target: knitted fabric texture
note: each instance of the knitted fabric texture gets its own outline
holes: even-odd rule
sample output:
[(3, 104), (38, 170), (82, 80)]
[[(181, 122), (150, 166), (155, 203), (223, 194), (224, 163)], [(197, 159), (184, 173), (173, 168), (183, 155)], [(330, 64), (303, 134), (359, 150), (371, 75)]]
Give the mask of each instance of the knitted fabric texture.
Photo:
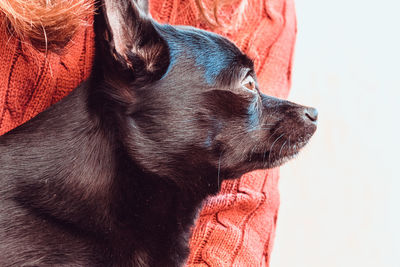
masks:
[[(247, 174), (236, 180), (226, 181), (222, 184), (221, 193), (208, 199), (201, 212), (190, 242), (191, 252), (188, 261), (188, 266), (268, 266), (275, 231), (279, 202), (278, 183), (279, 169), (266, 171), (258, 171)], [(154, 19), (160, 22), (181, 25), (190, 25), (219, 33), (235, 43), (254, 60), (260, 86), (264, 93), (284, 98), (288, 95), (291, 79), (291, 64), (296, 32), (296, 24), (293, 0), (238, 0), (232, 4), (220, 7), (218, 13), (219, 22), (223, 27), (211, 29), (201, 16), (194, 0), (150, 0), (150, 11)], [(65, 96), (90, 75), (94, 50), (94, 35), (92, 27), (82, 27), (61, 55), (50, 52), (46, 55), (33, 49), (30, 45), (22, 42), (10, 35), (4, 27), (0, 27), (0, 135), (30, 119)], [(204, 5), (207, 17), (212, 18), (212, 2), (205, 0)], [(92, 17), (87, 22), (92, 23)]]
[[(90, 75), (94, 51), (94, 33), (92, 27), (81, 27), (65, 49), (62, 54), (56, 54), (48, 51), (47, 55), (34, 49), (31, 45), (22, 42), (10, 34), (0, 21), (0, 135), (10, 130), (27, 121), (64, 97), (69, 93)], [(88, 18), (88, 25), (92, 24), (93, 18)]]

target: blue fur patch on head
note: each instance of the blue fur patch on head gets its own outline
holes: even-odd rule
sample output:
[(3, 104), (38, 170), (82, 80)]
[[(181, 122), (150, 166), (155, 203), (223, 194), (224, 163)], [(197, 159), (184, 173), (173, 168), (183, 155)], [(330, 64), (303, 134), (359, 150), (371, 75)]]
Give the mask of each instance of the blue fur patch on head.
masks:
[[(164, 33), (168, 35), (165, 39), (167, 42), (170, 52), (170, 64), (166, 72), (163, 77), (167, 75), (171, 69), (177, 62), (179, 58), (185, 56), (194, 59), (195, 66), (204, 72), (204, 79), (208, 85), (213, 85), (221, 71), (227, 68), (232, 61), (235, 55), (230, 46), (223, 38), (213, 33), (189, 27), (183, 27), (178, 30), (175, 28)], [(163, 27), (168, 27), (168, 25), (163, 25)]]

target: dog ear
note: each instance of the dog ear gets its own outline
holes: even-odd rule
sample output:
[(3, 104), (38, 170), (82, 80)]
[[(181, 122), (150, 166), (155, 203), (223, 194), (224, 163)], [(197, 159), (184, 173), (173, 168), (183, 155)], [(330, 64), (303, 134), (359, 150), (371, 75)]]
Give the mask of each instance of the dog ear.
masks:
[(106, 41), (106, 53), (110, 53), (113, 59), (117, 61), (120, 65), (134, 73), (136, 78), (150, 77), (155, 78), (160, 78), (165, 72), (169, 63), (169, 59), (168, 46), (157, 30), (157, 23), (153, 21), (148, 13), (148, 4), (146, 0), (104, 0), (102, 7), (102, 11), (104, 18), (104, 25), (98, 29), (96, 34), (100, 33), (102, 39)]
[(136, 0), (137, 5), (141, 11), (142, 10), (145, 14), (149, 15), (149, 11), (148, 2), (147, 0)]

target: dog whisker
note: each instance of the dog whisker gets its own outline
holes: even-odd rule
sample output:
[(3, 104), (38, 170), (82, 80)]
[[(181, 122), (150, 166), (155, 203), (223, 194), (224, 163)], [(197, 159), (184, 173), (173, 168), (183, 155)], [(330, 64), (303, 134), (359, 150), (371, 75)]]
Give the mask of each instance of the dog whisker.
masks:
[(219, 191), (220, 189), (220, 174), (221, 160), (222, 152), (221, 152), (219, 157), (218, 164), (218, 170), (217, 179), (218, 183), (217, 185)]
[(281, 147), (280, 151), (278, 155), (279, 160), (281, 156), (281, 153), (283, 149), (287, 142), (286, 140)]
[(277, 141), (285, 135), (283, 132), (279, 137), (275, 139), (275, 140), (272, 144), (269, 150), (270, 151), (269, 156), (269, 164), (271, 164), (270, 158), (271, 160), (272, 151), (273, 147)]
[(251, 162), (253, 153), (255, 152), (253, 151), (257, 148), (257, 144), (255, 145), (254, 145), (250, 153), (249, 162)]
[(266, 154), (267, 150), (266, 152), (266, 147), (264, 148), (263, 159), (263, 165), (265, 165), (265, 158)]
[(255, 127), (247, 131), (250, 132), (261, 130), (269, 130), (273, 128), (274, 127), (266, 127), (268, 128), (260, 127)]
[(277, 118), (274, 116), (276, 113), (277, 112), (273, 112), (269, 114), (268, 114), (265, 120), (266, 124), (269, 120), (270, 119)]

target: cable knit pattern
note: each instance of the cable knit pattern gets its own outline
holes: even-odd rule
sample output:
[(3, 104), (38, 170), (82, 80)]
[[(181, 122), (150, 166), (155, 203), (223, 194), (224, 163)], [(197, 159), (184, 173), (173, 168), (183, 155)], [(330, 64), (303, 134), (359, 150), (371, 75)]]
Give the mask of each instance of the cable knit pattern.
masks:
[[(201, 212), (190, 242), (191, 253), (188, 262), (188, 266), (268, 266), (275, 231), (279, 202), (278, 183), (279, 169), (265, 171), (258, 171), (247, 174), (237, 180), (225, 181), (221, 188), (221, 193), (216, 196), (209, 198)], [(173, 24), (188, 25), (214, 31), (230, 39), (254, 60), (259, 82), (264, 93), (280, 97), (287, 97), (291, 80), (291, 63), (296, 33), (296, 24), (293, 0), (238, 0), (231, 5), (226, 5), (219, 8), (218, 18), (222, 28), (211, 29), (201, 17), (194, 0), (150, 0), (150, 12), (157, 21)], [(87, 78), (90, 72), (94, 50), (94, 35), (92, 27), (83, 27), (77, 33), (62, 55), (51, 53), (46, 55), (35, 50), (26, 44), (9, 35), (4, 28), (0, 26), (0, 135), (28, 120), (65, 96), (83, 80)], [(212, 1), (208, 0), (203, 3), (208, 16), (212, 20)], [(90, 25), (93, 20), (88, 19)]]
[[(25, 122), (61, 99), (69, 93), (85, 79), (89, 76), (92, 65), (92, 60), (94, 53), (94, 36), (93, 27), (82, 27), (67, 46), (62, 54), (56, 54), (52, 52), (45, 54), (34, 49), (31, 45), (22, 42), (18, 39), (10, 35), (4, 27), (0, 27), (0, 135)], [(92, 24), (93, 18), (88, 18), (88, 25)]]
[[(224, 181), (219, 195), (209, 198), (201, 212), (190, 242), (191, 253), (188, 262), (188, 266), (268, 266), (273, 243), (279, 204), (279, 193), (278, 189), (279, 170), (257, 171), (245, 175), (238, 180)], [(222, 27), (213, 29), (201, 18), (194, 0), (180, 1), (151, 0), (150, 5), (150, 10), (154, 18), (160, 22), (178, 25), (189, 25), (213, 31), (228, 38), (233, 42), (254, 61), (260, 87), (264, 93), (282, 98), (286, 98), (289, 92), (291, 81), (292, 58), (296, 34), (296, 21), (293, 0), (237, 0), (233, 4), (219, 7), (218, 19)], [(212, 1), (208, 0), (204, 2), (207, 17), (212, 20)]]

